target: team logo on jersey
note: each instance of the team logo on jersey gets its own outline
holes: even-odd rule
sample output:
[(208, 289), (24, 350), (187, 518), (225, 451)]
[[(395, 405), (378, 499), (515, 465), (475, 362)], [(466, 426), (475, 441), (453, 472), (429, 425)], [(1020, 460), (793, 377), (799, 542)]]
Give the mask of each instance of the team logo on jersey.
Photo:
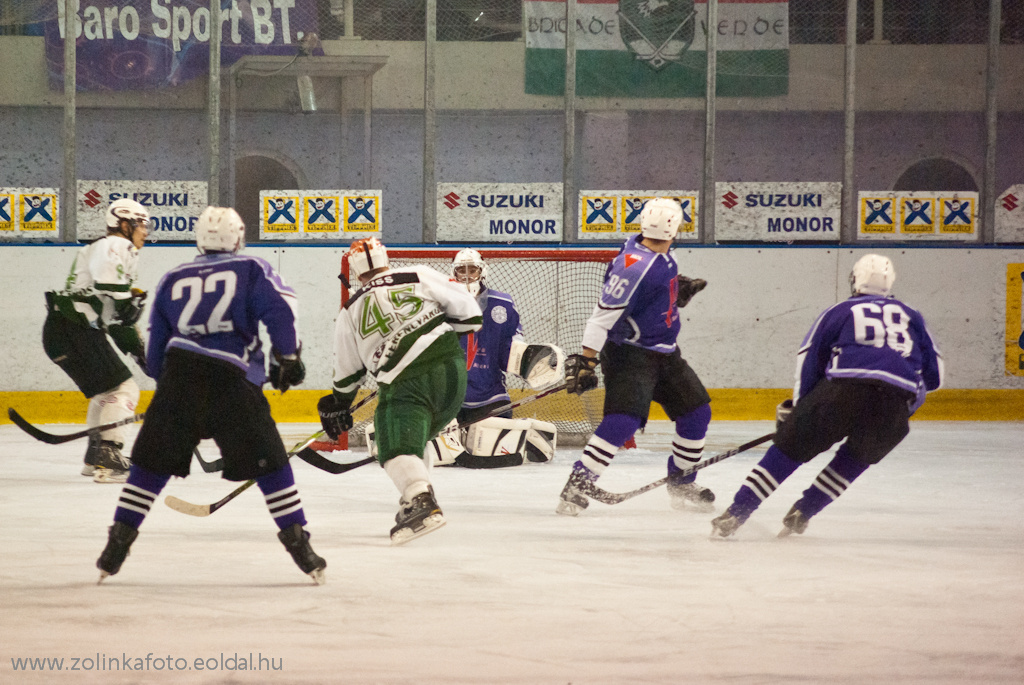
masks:
[(627, 269), (637, 262), (641, 261), (641, 257), (633, 254), (626, 254), (624, 257), (624, 264)]
[(491, 311), (491, 318), (495, 323), (502, 324), (508, 320), (508, 316), (506, 308), (501, 305), (494, 306)]
[(620, 19), (620, 36), (629, 50), (655, 70), (659, 70), (672, 62), (679, 62), (694, 39), (695, 17), (694, 0), (620, 0), (617, 14)]

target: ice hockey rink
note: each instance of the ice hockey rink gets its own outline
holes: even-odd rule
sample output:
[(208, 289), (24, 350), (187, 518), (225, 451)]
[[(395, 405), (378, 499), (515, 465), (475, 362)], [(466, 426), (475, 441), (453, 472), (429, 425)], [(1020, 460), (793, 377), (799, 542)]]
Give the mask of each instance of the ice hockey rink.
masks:
[[(0, 516), (4, 522), (0, 572), (0, 683), (30, 683), (573, 683), (916, 683), (1024, 683), (1024, 426), (1018, 423), (915, 422), (903, 444), (814, 520), (804, 535), (778, 539), (782, 516), (828, 460), (824, 454), (795, 473), (731, 540), (709, 539), (711, 514), (673, 511), (663, 487), (613, 507), (595, 503), (578, 519), (554, 515), (556, 499), (579, 448), (559, 449), (554, 463), (499, 470), (434, 469), (435, 486), (449, 525), (403, 547), (391, 547), (387, 536), (398, 503), (395, 488), (376, 465), (333, 476), (296, 461), (294, 466), (315, 549), (328, 560), (327, 585), (317, 587), (296, 568), (281, 544), (256, 487), (207, 518), (192, 518), (156, 504), (120, 573), (97, 586), (96, 558), (104, 545), (120, 486), (95, 484), (79, 475), (83, 441), (53, 447), (35, 441), (12, 425), (0, 426)], [(655, 421), (631, 451), (621, 454), (600, 483), (608, 490), (628, 490), (662, 477), (672, 427)], [(716, 512), (725, 506), (764, 448), (757, 448), (702, 470), (700, 481), (717, 493)], [(194, 466), (191, 478), (172, 481), (164, 492), (197, 503), (213, 503), (236, 487)], [(712, 422), (706, 456), (772, 431), (771, 422)], [(288, 446), (319, 429), (311, 424), (281, 425)], [(202, 443), (205, 458), (218, 455), (213, 442)], [(80, 430), (80, 426), (47, 426), (53, 432)]]

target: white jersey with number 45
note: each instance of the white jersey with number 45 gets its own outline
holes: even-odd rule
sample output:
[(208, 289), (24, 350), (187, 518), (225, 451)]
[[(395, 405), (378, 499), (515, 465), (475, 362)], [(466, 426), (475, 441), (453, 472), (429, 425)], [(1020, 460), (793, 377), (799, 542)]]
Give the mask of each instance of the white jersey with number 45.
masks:
[(476, 300), (463, 286), (450, 281), (432, 268), (424, 266), (413, 266), (390, 270), (376, 276), (353, 294), (338, 316), (335, 332), (335, 355), (334, 390), (340, 393), (353, 393), (368, 370), (379, 383), (390, 383), (439, 337), (447, 332), (465, 333), (479, 329), (482, 323), (482, 313)]

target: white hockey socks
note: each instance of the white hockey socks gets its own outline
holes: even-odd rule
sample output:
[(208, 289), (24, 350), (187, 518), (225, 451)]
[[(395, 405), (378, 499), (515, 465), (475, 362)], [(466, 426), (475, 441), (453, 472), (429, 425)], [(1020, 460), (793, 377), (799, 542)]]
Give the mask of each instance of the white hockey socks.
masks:
[[(133, 379), (128, 379), (110, 391), (98, 394), (90, 399), (87, 415), (87, 426), (96, 426), (119, 421), (133, 415), (137, 406), (140, 394), (139, 387)], [(128, 426), (120, 426), (103, 432), (101, 436), (102, 440), (111, 441), (125, 445)]]
[(409, 502), (417, 495), (428, 491), (430, 486), (428, 469), (423, 459), (413, 455), (400, 455), (384, 462), (383, 467), (388, 476), (392, 479), (404, 501)]

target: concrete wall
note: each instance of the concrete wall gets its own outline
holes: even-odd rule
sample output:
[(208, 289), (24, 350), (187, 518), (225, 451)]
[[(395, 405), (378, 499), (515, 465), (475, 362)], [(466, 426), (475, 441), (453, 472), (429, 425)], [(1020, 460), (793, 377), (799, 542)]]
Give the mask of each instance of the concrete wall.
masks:
[[(382, 224), (387, 242), (410, 243), (422, 240), (423, 95), (421, 43), (336, 41), (325, 46), (330, 54), (385, 55), (388, 63), (374, 76), (371, 179), (363, 178), (361, 117), (352, 118), (347, 145), (343, 142), (341, 119), (327, 90), (321, 112), (312, 115), (290, 114), (282, 103), (295, 82), (285, 79), (277, 94), (267, 87), (242, 87), (236, 157), (259, 155), (282, 161), (306, 188), (381, 188), (384, 194)], [(962, 165), (981, 189), (985, 162), (984, 45), (864, 46), (858, 48), (855, 180), (858, 190), (888, 190), (911, 164), (939, 156)], [(522, 43), (439, 43), (437, 48), (438, 182), (556, 182), (563, 179), (563, 98), (524, 95)], [(779, 98), (724, 98), (718, 101), (716, 179), (723, 181), (841, 181), (843, 173), (843, 47), (824, 45), (794, 45), (790, 53), (791, 93)], [(192, 82), (179, 87), (141, 93), (79, 93), (77, 117), (79, 179), (207, 180), (206, 82)], [(583, 98), (578, 102), (576, 186), (583, 188), (699, 188), (703, 170), (704, 113), (701, 99), (629, 99)], [(62, 176), (62, 115), (60, 94), (47, 90), (42, 38), (0, 37), (0, 186), (59, 186)], [(1024, 45), (1001, 47), (996, 191), (1024, 181)], [(221, 186), (223, 203), (235, 203), (227, 193), (228, 148), (225, 120)]]
[[(796, 349), (819, 312), (848, 295), (849, 270), (864, 250), (809, 247), (722, 248), (688, 246), (675, 251), (682, 273), (708, 279), (709, 285), (684, 311), (680, 346), (708, 388), (792, 388)], [(1005, 377), (1006, 264), (1024, 262), (1024, 249), (921, 249), (879, 249), (894, 260), (897, 272), (895, 292), (906, 303), (922, 312), (944, 355), (948, 389), (1024, 389), (1024, 377)], [(76, 249), (71, 246), (0, 246), (0, 353), (5, 361), (5, 373), (0, 376), (0, 392), (74, 390), (73, 384), (42, 352), (41, 329), (44, 318), (43, 292), (61, 285)], [(307, 376), (306, 389), (330, 388), (333, 320), (340, 303), (337, 275), (342, 249), (327, 247), (248, 247), (247, 252), (269, 259), (298, 292)], [(146, 246), (140, 257), (141, 287), (152, 290), (166, 269), (195, 257), (194, 247)], [(141, 387), (152, 390), (152, 381), (136, 374)]]

